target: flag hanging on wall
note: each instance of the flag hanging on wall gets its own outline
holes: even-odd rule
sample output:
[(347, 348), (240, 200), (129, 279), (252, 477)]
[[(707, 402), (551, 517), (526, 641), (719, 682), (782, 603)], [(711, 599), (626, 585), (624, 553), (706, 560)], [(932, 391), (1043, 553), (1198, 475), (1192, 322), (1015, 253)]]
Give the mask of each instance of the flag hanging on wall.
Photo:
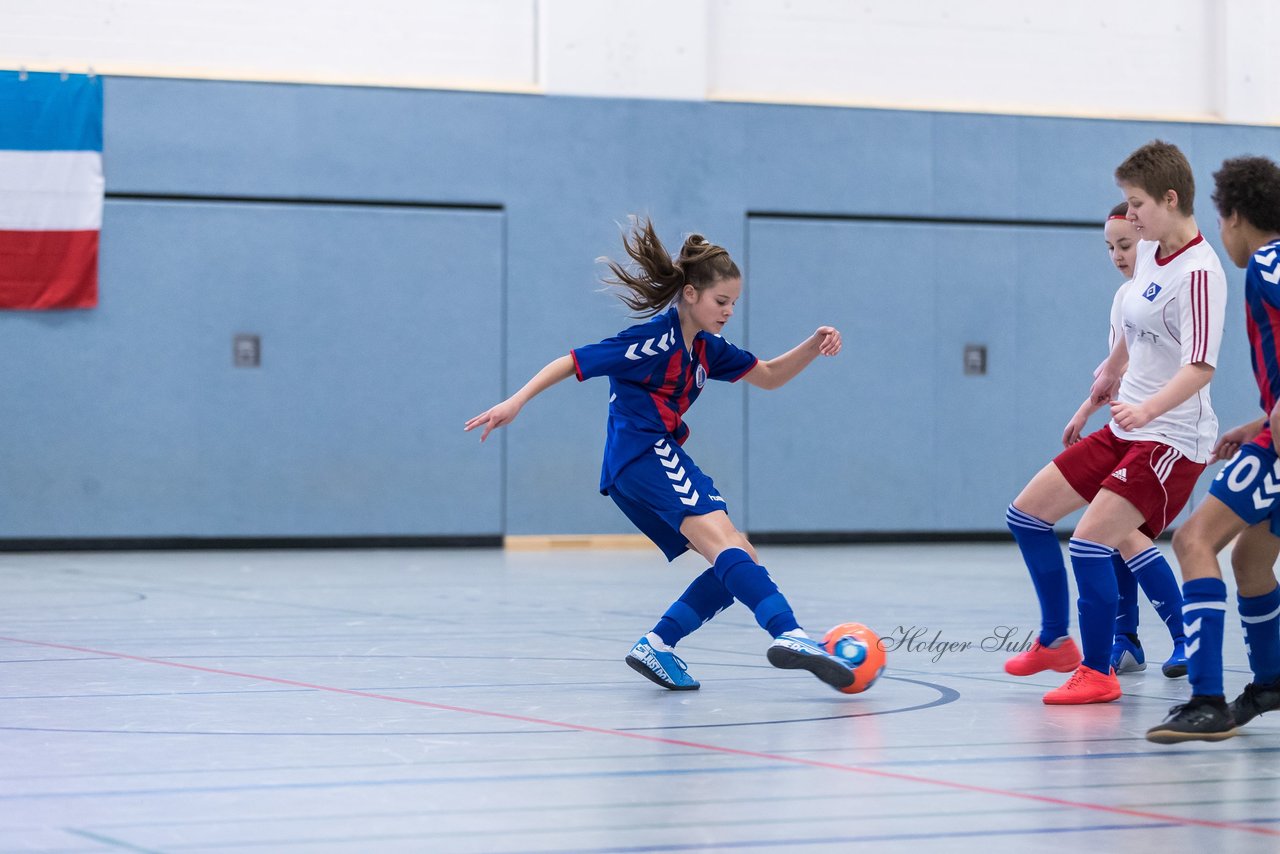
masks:
[(0, 309), (50, 309), (94, 307), (97, 303), (99, 234), (102, 220), (104, 185), (102, 162), (102, 81), (95, 76), (0, 71)]

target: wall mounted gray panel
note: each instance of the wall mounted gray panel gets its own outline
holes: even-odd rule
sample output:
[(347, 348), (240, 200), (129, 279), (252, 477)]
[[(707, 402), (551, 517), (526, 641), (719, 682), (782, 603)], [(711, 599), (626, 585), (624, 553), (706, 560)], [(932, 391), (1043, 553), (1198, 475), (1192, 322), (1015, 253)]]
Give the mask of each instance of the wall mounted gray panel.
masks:
[[(847, 348), (838, 358), (820, 362), (777, 393), (750, 389), (748, 431), (749, 527), (758, 531), (992, 530), (1001, 527), (1005, 507), (1025, 481), (1057, 452), (1062, 427), (1086, 394), (1093, 367), (1106, 355), (1108, 311), (1118, 276), (1108, 272), (1099, 234), (1090, 230), (1015, 226), (752, 218), (750, 227), (751, 339), (778, 345), (823, 322), (841, 326)], [(985, 344), (989, 358), (986, 376), (965, 376), (961, 357), (966, 343)]]
[[(617, 301), (599, 292), (597, 256), (619, 254), (617, 225), (630, 213), (650, 213), (674, 249), (684, 232), (700, 229), (743, 262), (747, 291), (726, 337), (766, 358), (786, 350), (828, 317), (843, 325), (849, 350), (774, 394), (716, 385), (691, 410), (691, 453), (717, 480), (736, 522), (756, 530), (1003, 530), (1002, 506), (1058, 445), (1059, 434), (1104, 346), (1106, 313), (1115, 279), (1095, 228), (1118, 195), (1110, 174), (1127, 152), (1156, 136), (1179, 143), (1190, 154), (1201, 192), (1196, 209), (1210, 242), (1218, 242), (1208, 197), (1212, 172), (1225, 156), (1280, 150), (1280, 129), (1186, 124), (109, 77), (106, 84), (105, 164), (109, 201), (103, 237), (102, 307), (88, 312), (0, 315), (0, 416), (8, 444), (0, 453), (0, 537), (534, 534), (631, 531), (625, 517), (595, 492), (608, 392), (601, 381), (556, 387), (483, 448), (460, 423), (513, 390), (549, 359), (629, 325)], [(1229, 269), (1232, 299), (1214, 400), (1227, 426), (1251, 418), (1257, 407), (1244, 342), (1239, 273)], [(263, 335), (263, 368), (232, 372), (229, 339), (238, 330)], [(963, 377), (960, 348), (971, 339), (989, 345), (989, 374)], [(752, 218), (762, 211), (811, 211), (845, 218), (809, 222)], [(924, 220), (1048, 223), (1039, 227), (931, 225)], [(910, 317), (896, 337), (880, 315)], [(331, 201), (400, 203), (406, 207), (325, 205)]]
[[(84, 313), (0, 315), (3, 361), (31, 367), (0, 374), (0, 397), (25, 404), (6, 417), (7, 442), (0, 446), (0, 477), (15, 488), (0, 491), (0, 537), (445, 535), (501, 532), (501, 456), (455, 442), (463, 421), (457, 413), (493, 399), (501, 388), (503, 227), (502, 213), (255, 204), (111, 202), (104, 216), (101, 307)], [(261, 335), (261, 368), (232, 367), (232, 337), (236, 332)]]

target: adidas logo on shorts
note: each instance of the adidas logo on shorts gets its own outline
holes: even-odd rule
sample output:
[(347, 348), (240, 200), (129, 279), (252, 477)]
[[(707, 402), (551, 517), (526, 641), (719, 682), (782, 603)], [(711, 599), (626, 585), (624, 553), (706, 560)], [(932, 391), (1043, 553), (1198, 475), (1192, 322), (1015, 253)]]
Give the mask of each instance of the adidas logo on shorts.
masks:
[(1122, 468), (1112, 473), (1112, 477), (1113, 477), (1123, 482), (1127, 482), (1127, 473), (1126, 468)]

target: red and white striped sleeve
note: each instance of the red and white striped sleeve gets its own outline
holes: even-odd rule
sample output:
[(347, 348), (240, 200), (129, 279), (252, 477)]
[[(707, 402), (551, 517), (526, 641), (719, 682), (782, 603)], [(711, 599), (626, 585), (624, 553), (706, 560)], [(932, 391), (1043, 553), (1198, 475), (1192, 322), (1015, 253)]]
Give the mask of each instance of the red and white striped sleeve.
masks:
[(1219, 270), (1199, 269), (1188, 273), (1179, 300), (1181, 351), (1181, 364), (1204, 363), (1212, 367), (1216, 365), (1223, 332), (1227, 294), (1227, 285), (1223, 275)]

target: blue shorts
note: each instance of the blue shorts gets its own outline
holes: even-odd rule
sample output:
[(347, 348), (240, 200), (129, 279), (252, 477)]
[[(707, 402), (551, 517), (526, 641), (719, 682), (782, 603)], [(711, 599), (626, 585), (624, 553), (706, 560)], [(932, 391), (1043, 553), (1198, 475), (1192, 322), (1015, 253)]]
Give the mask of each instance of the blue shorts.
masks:
[(686, 517), (727, 509), (726, 503), (716, 490), (712, 479), (701, 471), (691, 457), (672, 442), (665, 439), (656, 443), (652, 449), (623, 468), (608, 489), (608, 494), (634, 525), (660, 548), (670, 562), (688, 550), (689, 544), (679, 529)]
[(1227, 506), (1250, 527), (1270, 518), (1269, 528), (1272, 534), (1280, 536), (1280, 466), (1275, 448), (1249, 443), (1242, 446), (1211, 483), (1209, 493)]

